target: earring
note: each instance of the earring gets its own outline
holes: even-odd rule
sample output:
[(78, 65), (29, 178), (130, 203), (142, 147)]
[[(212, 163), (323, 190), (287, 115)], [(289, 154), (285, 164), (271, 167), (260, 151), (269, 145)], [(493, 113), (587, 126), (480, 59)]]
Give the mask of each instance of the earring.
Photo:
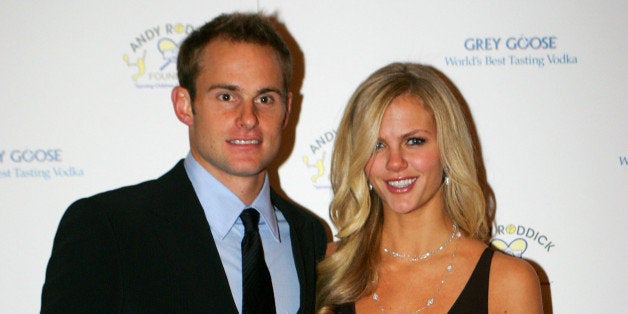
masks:
[(444, 181), (445, 185), (449, 186), (451, 182), (450, 183), (450, 179), (449, 177), (445, 177), (445, 180)]

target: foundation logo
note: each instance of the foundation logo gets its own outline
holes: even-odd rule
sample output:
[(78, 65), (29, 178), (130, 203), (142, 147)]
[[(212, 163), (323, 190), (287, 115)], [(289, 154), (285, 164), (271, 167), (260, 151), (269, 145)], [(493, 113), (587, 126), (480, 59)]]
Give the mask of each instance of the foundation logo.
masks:
[(309, 144), (309, 150), (310, 154), (303, 156), (302, 159), (309, 175), (309, 180), (314, 187), (318, 189), (330, 189), (331, 185), (329, 177), (329, 172), (331, 161), (331, 155), (333, 144), (336, 134), (336, 130), (331, 130), (322, 134)]
[(522, 225), (509, 224), (507, 225), (498, 225), (495, 236), (490, 242), (492, 246), (507, 254), (518, 257), (524, 257), (524, 254), (530, 247), (535, 246), (549, 253), (556, 245), (547, 235), (531, 227)]
[(161, 25), (152, 26), (141, 32), (129, 41), (129, 45), (127, 51), (123, 54), (122, 59), (123, 65), (129, 69), (129, 80), (138, 88), (144, 89), (167, 88), (172, 88), (178, 84), (176, 68), (176, 63), (180, 44), (185, 38), (190, 33), (195, 29), (191, 24), (175, 23), (166, 23)]
[(85, 173), (83, 169), (73, 165), (69, 165), (64, 162), (64, 153), (62, 149), (57, 147), (51, 148), (38, 148), (0, 149), (0, 180), (6, 180), (10, 179), (19, 180), (41, 180), (48, 181), (52, 179), (68, 178), (73, 177), (84, 177)]

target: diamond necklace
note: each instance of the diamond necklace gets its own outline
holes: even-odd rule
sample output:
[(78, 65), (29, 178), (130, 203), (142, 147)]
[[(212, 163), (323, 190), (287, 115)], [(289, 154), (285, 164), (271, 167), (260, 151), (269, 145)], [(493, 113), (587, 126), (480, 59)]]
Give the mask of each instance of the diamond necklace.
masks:
[[(457, 246), (457, 242), (454, 246), (452, 254), (449, 262), (446, 266), (444, 271), (443, 276), (438, 285), (433, 295), (427, 299), (424, 305), (420, 307), (416, 310), (410, 313), (418, 313), (434, 305), (436, 297), (438, 296), (440, 292), (442, 287), (445, 283), (448, 276), (453, 270), (453, 261), (456, 256)], [(372, 298), (378, 306), (381, 313), (385, 313), (385, 309), (380, 302), (381, 297), (375, 292), (372, 294)], [(454, 237), (458, 240), (461, 236), (461, 232), (455, 232), (456, 228), (454, 230)], [(453, 240), (448, 239), (447, 244)], [(456, 227), (455, 223), (453, 227)], [(437, 250), (439, 251), (443, 249)]]
[(457, 232), (458, 227), (456, 223), (453, 223), (452, 228), (452, 232), (450, 236), (437, 248), (431, 251), (426, 252), (422, 254), (413, 255), (413, 254), (400, 253), (390, 249), (383, 247), (384, 252), (391, 256), (395, 258), (402, 259), (406, 260), (410, 262), (415, 263), (425, 259), (443, 250), (454, 238), (460, 232)]

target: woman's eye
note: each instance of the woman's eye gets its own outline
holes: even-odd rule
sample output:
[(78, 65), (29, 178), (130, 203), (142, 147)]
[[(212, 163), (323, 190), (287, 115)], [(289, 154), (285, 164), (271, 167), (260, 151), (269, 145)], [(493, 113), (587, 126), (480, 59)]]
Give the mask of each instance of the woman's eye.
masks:
[(383, 148), (384, 148), (384, 144), (381, 142), (377, 142), (375, 146), (375, 150), (377, 151)]
[(424, 138), (416, 137), (414, 138), (412, 138), (408, 139), (407, 144), (411, 146), (416, 145), (420, 145), (424, 143), (425, 143), (426, 140)]

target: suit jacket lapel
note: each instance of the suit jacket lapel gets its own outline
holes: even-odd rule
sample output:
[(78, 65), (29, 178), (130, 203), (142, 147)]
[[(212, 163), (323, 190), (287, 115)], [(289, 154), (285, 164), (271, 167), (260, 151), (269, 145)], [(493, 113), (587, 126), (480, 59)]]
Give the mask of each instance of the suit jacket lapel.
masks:
[(293, 205), (289, 203), (276, 194), (272, 189), (271, 192), (271, 197), (273, 204), (281, 210), (290, 227), (290, 232), (291, 242), (294, 260), (300, 285), (300, 308), (299, 313), (301, 313), (306, 309), (313, 309), (314, 307), (316, 280), (316, 271), (315, 266), (317, 262), (317, 258), (315, 250), (315, 243), (316, 243), (314, 226), (300, 217)]
[(159, 179), (167, 190), (163, 194), (160, 204), (156, 204), (154, 212), (156, 218), (155, 233), (163, 245), (165, 252), (171, 252), (172, 265), (180, 283), (182, 299), (186, 308), (191, 312), (218, 313), (238, 313), (229, 286), (228, 281), (208, 224), (200, 203), (188, 178), (181, 161), (174, 168)]

